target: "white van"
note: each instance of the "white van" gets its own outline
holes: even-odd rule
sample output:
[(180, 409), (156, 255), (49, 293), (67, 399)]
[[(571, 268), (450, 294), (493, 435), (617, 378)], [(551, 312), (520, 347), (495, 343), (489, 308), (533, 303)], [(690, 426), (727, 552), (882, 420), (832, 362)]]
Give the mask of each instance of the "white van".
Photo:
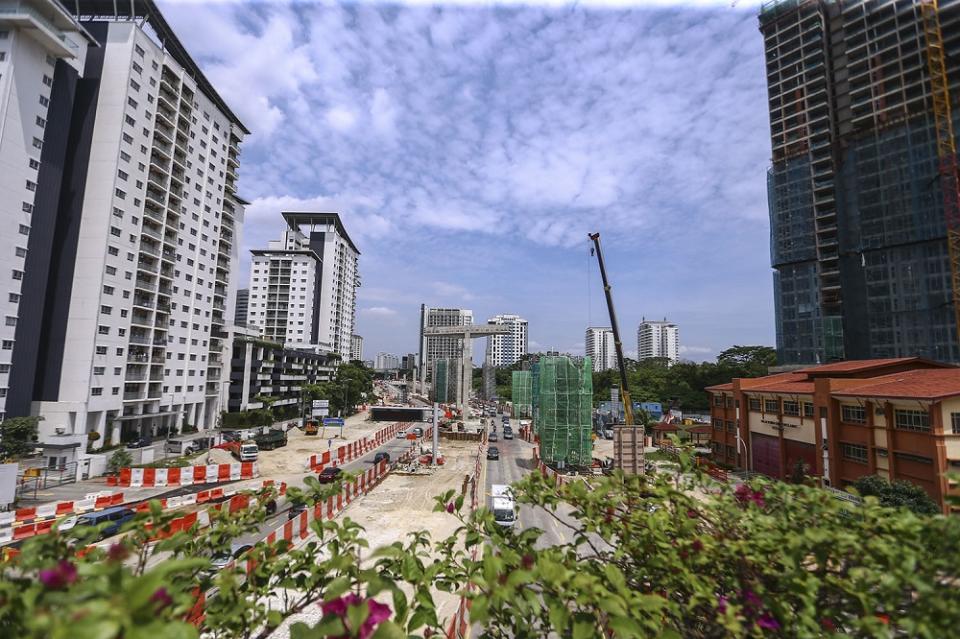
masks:
[(165, 452), (177, 455), (188, 455), (196, 451), (196, 447), (191, 440), (183, 439), (171, 439), (166, 441)]
[(257, 460), (259, 450), (257, 444), (252, 442), (250, 443), (244, 443), (239, 446), (239, 460), (242, 462), (251, 462)]
[(495, 522), (499, 525), (507, 527), (512, 527), (516, 521), (516, 507), (513, 499), (506, 497), (494, 497), (492, 501), (492, 509)]

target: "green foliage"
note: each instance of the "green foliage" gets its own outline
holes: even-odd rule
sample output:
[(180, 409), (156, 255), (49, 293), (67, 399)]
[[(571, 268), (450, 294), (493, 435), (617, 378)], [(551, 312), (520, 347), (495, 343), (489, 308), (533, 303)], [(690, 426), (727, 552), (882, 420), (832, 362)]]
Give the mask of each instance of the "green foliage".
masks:
[(14, 460), (25, 455), (32, 453), (36, 445), (38, 426), (41, 417), (12, 417), (4, 419), (0, 424), (0, 460)]
[(356, 412), (356, 406), (374, 395), (373, 381), (375, 372), (357, 361), (339, 365), (333, 380), (304, 387), (304, 398), (308, 401), (315, 399), (329, 399), (331, 414), (338, 414), (349, 415)]
[(904, 507), (918, 514), (934, 514), (942, 512), (936, 503), (920, 486), (904, 480), (896, 480), (891, 482), (877, 475), (867, 475), (856, 480), (852, 485), (861, 496), (872, 496), (878, 498), (881, 504), (891, 507)]
[(109, 473), (117, 474), (121, 468), (130, 467), (132, 464), (132, 455), (125, 448), (121, 448), (114, 451), (112, 455), (108, 459), (106, 467)]
[[(361, 527), (348, 518), (311, 524), (315, 537), (298, 546), (260, 542), (234, 566), (213, 574), (206, 558), (229, 550), (231, 541), (263, 529), (263, 508), (214, 512), (210, 528), (186, 530), (154, 543), (151, 531), (163, 530), (175, 516), (157, 503), (125, 526), (127, 537), (77, 558), (75, 549), (92, 541), (98, 532), (81, 527), (26, 540), (19, 556), (0, 563), (0, 636), (28, 639), (196, 638), (201, 632), (186, 622), (198, 589), (217, 594), (206, 601), (202, 635), (216, 639), (265, 638), (288, 616), (320, 606), (320, 621), (292, 624), (291, 637), (302, 639), (348, 636), (381, 638), (439, 636), (448, 621), (439, 615), (437, 593), (465, 594), (471, 602), (471, 621), (485, 637), (556, 637), (566, 639), (624, 637), (946, 637), (960, 619), (960, 519), (890, 510), (873, 497), (855, 507), (811, 486), (758, 482), (733, 488), (696, 472), (688, 449), (679, 448), (676, 473), (640, 477), (615, 474), (560, 486), (534, 472), (512, 486), (523, 512), (542, 512), (553, 531), (500, 527), (486, 509), (466, 513), (464, 495), (451, 490), (436, 499), (435, 511), (452, 513), (459, 526), (449, 537), (435, 540), (424, 530), (380, 549), (369, 549)], [(306, 489), (288, 489), (293, 503), (320, 504), (341, 488), (308, 478)], [(269, 488), (256, 501), (263, 505), (276, 496)]]

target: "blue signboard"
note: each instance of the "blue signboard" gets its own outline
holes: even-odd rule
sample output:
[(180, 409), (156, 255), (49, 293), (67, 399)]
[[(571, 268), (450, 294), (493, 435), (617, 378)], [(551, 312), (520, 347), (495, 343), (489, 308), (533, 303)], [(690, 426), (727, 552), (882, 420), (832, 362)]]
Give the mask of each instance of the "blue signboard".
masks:
[(325, 427), (329, 426), (340, 427), (344, 427), (344, 422), (343, 418), (323, 418), (323, 426)]

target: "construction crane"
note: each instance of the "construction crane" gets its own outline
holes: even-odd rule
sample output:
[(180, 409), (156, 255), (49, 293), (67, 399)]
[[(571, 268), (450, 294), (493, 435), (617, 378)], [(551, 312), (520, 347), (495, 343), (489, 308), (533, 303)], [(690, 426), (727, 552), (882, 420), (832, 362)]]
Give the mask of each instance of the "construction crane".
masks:
[[(613, 334), (620, 379), (620, 392), (624, 408), (624, 423), (628, 426), (635, 426), (633, 408), (629, 391), (626, 367), (621, 340), (612, 297), (612, 290), (607, 275), (601, 247), (599, 233), (590, 233), (589, 238), (594, 242), (594, 247), (591, 252), (596, 255), (599, 265), (605, 296)], [(643, 449), (645, 445), (645, 432), (641, 424), (639, 452), (639, 469), (645, 468)]]
[(939, 175), (944, 201), (944, 209), (951, 280), (951, 286), (955, 320), (956, 335), (960, 340), (960, 183), (956, 147), (951, 117), (950, 97), (945, 62), (945, 55), (937, 0), (921, 0), (920, 7), (925, 35), (928, 67), (931, 88), (939, 166)]

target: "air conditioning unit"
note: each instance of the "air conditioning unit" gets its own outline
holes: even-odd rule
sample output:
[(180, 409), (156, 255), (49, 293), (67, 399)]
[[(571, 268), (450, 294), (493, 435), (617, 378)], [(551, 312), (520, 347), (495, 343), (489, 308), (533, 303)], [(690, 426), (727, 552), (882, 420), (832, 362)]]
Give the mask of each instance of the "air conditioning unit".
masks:
[(61, 435), (62, 435), (66, 432), (66, 428), (64, 427), (56, 427), (55, 430), (56, 434)]

